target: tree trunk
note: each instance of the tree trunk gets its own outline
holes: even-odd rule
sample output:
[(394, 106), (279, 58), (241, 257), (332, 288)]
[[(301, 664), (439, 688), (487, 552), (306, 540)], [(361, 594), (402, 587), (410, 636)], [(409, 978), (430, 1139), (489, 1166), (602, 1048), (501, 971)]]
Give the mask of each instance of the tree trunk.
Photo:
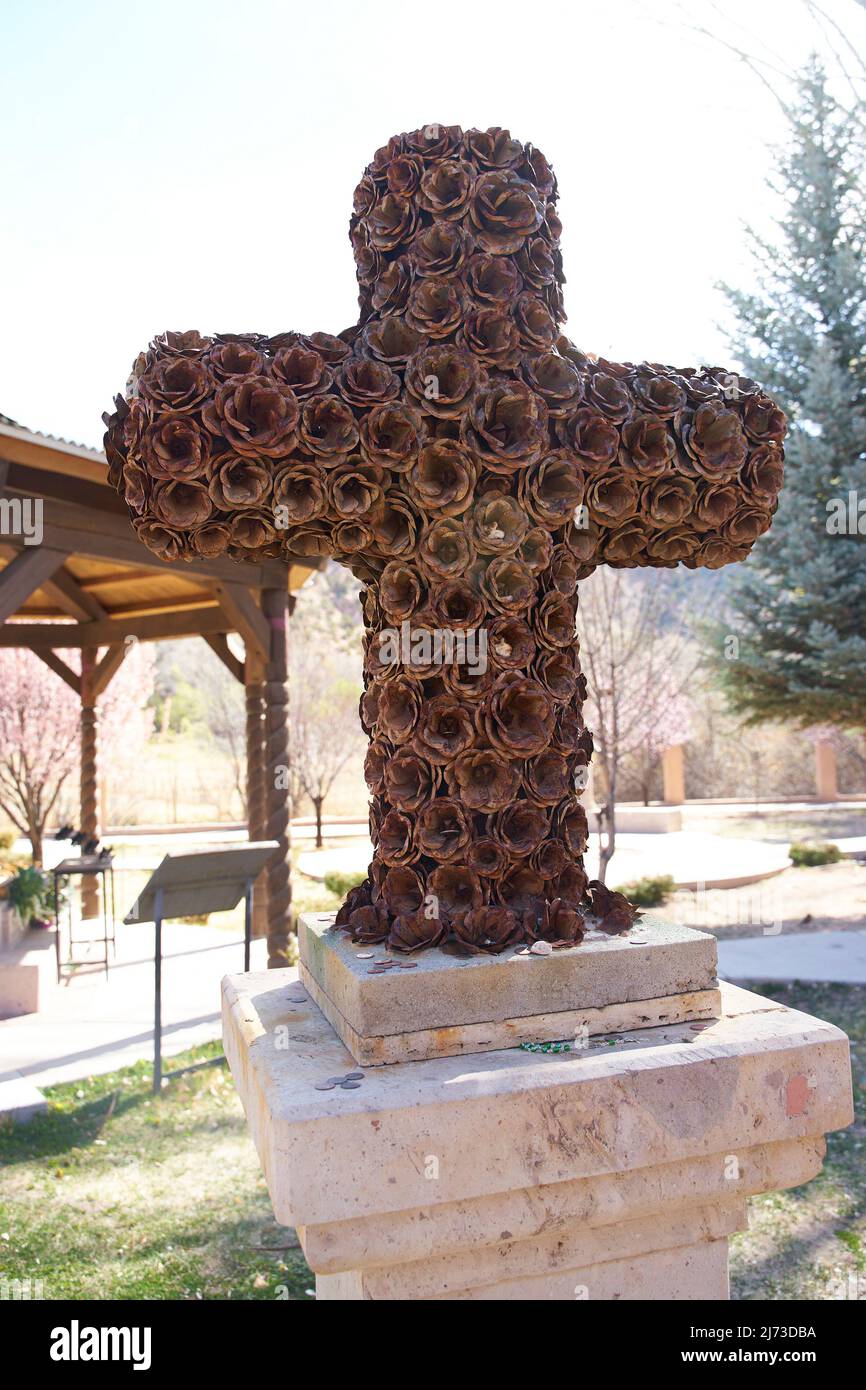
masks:
[(316, 838), (315, 845), (317, 849), (323, 848), (322, 818), (323, 803), (324, 798), (320, 796), (311, 798), (315, 812), (316, 824)]
[[(599, 865), (598, 880), (604, 885), (608, 866), (615, 852), (615, 818), (616, 770), (605, 763), (605, 798), (601, 805), (599, 844)], [(606, 843), (602, 844), (602, 833), (606, 834)]]
[(33, 818), (28, 817), (28, 835), (31, 845), (31, 854), (34, 867), (43, 868), (43, 849), (42, 844), (45, 824), (36, 822)]

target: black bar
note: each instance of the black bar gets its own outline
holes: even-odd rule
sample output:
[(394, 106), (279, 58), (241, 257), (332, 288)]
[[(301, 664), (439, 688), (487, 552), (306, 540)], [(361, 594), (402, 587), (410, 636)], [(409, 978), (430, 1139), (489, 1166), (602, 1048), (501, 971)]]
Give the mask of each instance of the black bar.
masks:
[(154, 1046), (153, 1091), (158, 1094), (161, 1088), (162, 1072), (161, 1044), (162, 1028), (161, 1018), (162, 952), (162, 926), (163, 890), (158, 888), (155, 895), (154, 915), (155, 931), (155, 949), (154, 958), (155, 980), (154, 1015)]
[(245, 889), (245, 918), (244, 941), (244, 973), (250, 972), (250, 957), (252, 926), (253, 888), (253, 881), (251, 877), (247, 881)]
[(166, 1072), (162, 1072), (162, 1079), (166, 1080), (203, 1069), (212, 1066), (225, 1064), (226, 1060), (225, 1055), (205, 1060)]

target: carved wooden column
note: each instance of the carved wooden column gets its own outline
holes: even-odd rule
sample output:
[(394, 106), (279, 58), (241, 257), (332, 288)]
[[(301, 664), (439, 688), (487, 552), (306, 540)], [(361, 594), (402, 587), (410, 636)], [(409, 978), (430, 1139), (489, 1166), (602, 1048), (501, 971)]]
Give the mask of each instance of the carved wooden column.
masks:
[(264, 757), (266, 819), (265, 838), (279, 842), (280, 852), (269, 864), (267, 872), (268, 967), (278, 968), (287, 964), (287, 949), (291, 926), (290, 837), (289, 826), (290, 812), (288, 782), (289, 752), (288, 691), (288, 595), (285, 589), (262, 589), (261, 606), (269, 628), (269, 659), (266, 666), (264, 713), (265, 734)]
[[(95, 676), (97, 661), (97, 649), (84, 648), (82, 655), (80, 733), (80, 829), (89, 837), (99, 838), (98, 787), (98, 725), (97, 694)], [(82, 878), (81, 907), (83, 918), (94, 917), (99, 914), (99, 894), (96, 876)]]
[[(248, 834), (251, 841), (265, 839), (266, 813), (266, 784), (264, 736), (265, 688), (265, 676), (264, 663), (248, 652), (244, 667), (244, 678), (246, 701), (246, 785)], [(253, 935), (258, 938), (267, 935), (267, 874), (265, 870), (255, 884), (253, 923)]]

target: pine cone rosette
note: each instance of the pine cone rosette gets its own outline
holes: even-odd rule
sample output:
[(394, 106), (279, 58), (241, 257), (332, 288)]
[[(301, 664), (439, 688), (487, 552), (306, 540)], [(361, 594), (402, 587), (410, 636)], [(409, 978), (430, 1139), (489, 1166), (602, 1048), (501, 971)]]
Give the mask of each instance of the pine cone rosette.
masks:
[(556, 949), (579, 945), (585, 934), (584, 917), (560, 897), (549, 901), (545, 902), (538, 918), (531, 912), (523, 913), (523, 925), (526, 936), (533, 941), (546, 941)]
[(452, 921), (452, 945), (456, 954), (467, 955), (482, 954), (499, 954), (522, 939), (523, 931), (515, 915), (506, 908), (493, 906), (480, 906), (457, 915)]
[(472, 748), (459, 754), (449, 766), (446, 773), (450, 794), (459, 798), (465, 807), (472, 812), (497, 812), (512, 803), (520, 785), (521, 777), (519, 765), (490, 749)]

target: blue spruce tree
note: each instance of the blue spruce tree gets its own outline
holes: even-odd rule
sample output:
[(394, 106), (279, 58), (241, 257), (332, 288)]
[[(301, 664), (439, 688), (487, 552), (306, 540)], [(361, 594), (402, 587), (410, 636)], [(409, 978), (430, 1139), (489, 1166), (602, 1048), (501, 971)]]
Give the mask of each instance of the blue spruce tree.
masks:
[(732, 708), (752, 722), (779, 721), (802, 726), (825, 723), (861, 729), (866, 721), (866, 199), (863, 184), (864, 108), (844, 109), (832, 98), (822, 66), (814, 59), (799, 83), (796, 100), (790, 111), (791, 137), (771, 185), (787, 204), (774, 245), (750, 233), (758, 274), (759, 291), (750, 294), (724, 288), (738, 327), (731, 343), (747, 371), (772, 392), (790, 417), (785, 485), (775, 523), (731, 582), (729, 622), (715, 629), (714, 650), (725, 652), (724, 633), (737, 636), (736, 659), (720, 659), (721, 677)]

